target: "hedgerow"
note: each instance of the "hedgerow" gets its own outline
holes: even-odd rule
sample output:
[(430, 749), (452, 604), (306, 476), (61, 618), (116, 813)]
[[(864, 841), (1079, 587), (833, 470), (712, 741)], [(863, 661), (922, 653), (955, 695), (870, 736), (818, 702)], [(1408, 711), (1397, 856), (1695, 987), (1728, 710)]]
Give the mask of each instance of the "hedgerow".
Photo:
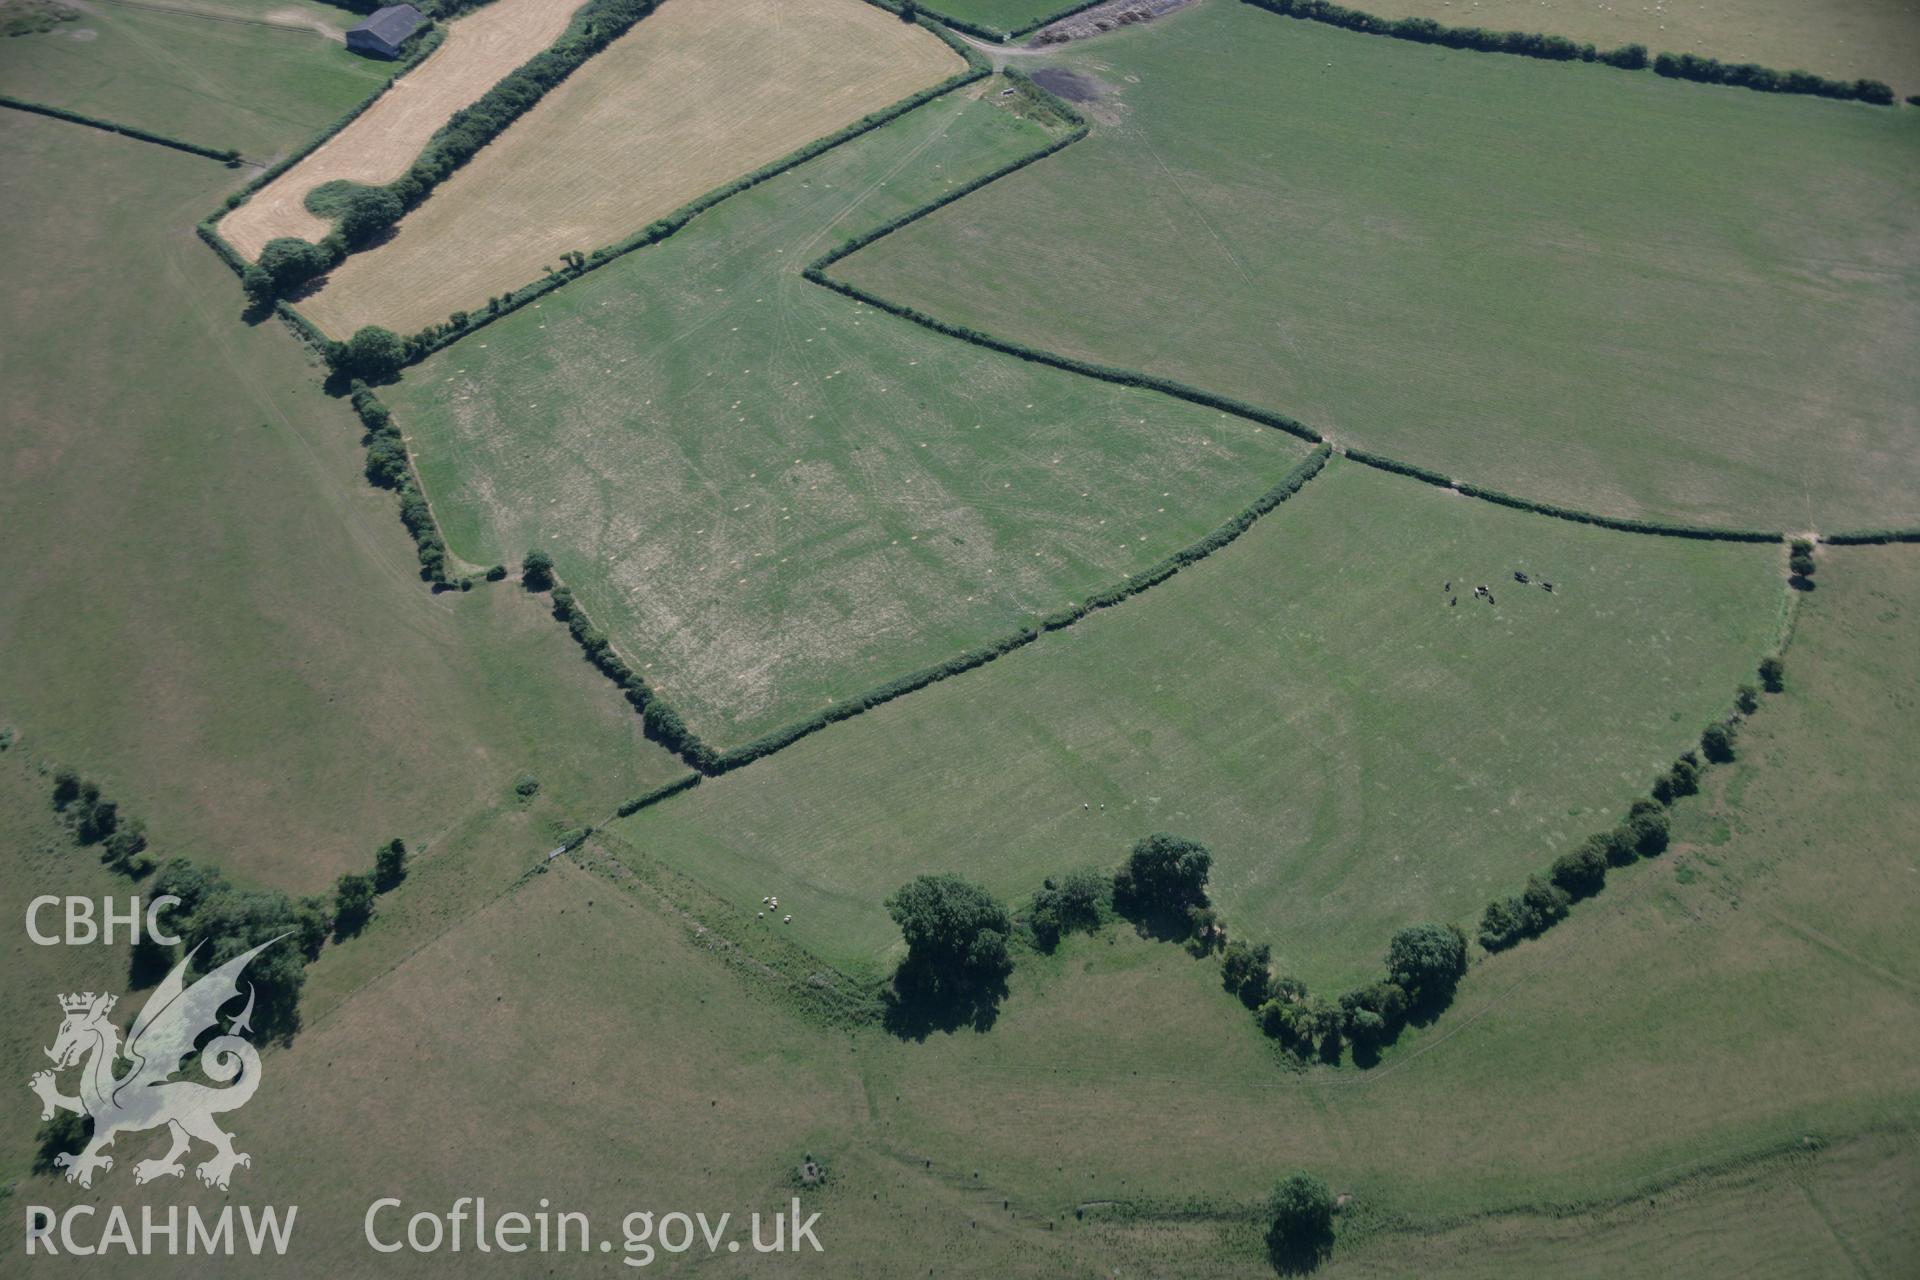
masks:
[(1836, 80), (1797, 70), (1782, 72), (1751, 63), (1727, 64), (1712, 58), (1691, 54), (1662, 53), (1655, 58), (1652, 68), (1661, 76), (1711, 84), (1745, 87), (1756, 91), (1808, 95), (1845, 100), (1856, 100), (1876, 105), (1893, 105), (1896, 96), (1891, 87), (1881, 82), (1867, 79)]
[(695, 771), (674, 782), (663, 785), (623, 803), (617, 810), (619, 816), (626, 817), (694, 787), (703, 780), (704, 775)]
[(1452, 48), (1512, 54), (1554, 61), (1600, 62), (1623, 69), (1636, 70), (1648, 66), (1648, 53), (1644, 45), (1630, 44), (1601, 52), (1592, 43), (1578, 44), (1564, 37), (1517, 31), (1493, 31), (1475, 27), (1448, 26), (1427, 18), (1390, 19), (1323, 0), (1242, 0), (1249, 4), (1281, 15), (1324, 23), (1360, 33), (1379, 35)]
[[(1530, 875), (1523, 893), (1492, 899), (1483, 912), (1477, 938), (1489, 952), (1503, 950), (1542, 933), (1567, 916), (1572, 903), (1601, 892), (1609, 869), (1660, 855), (1669, 847), (1670, 827), (1667, 810), (1680, 798), (1698, 793), (1700, 776), (1708, 764), (1733, 761), (1736, 724), (1757, 704), (1757, 690), (1742, 684), (1737, 700), (1740, 710), (1706, 727), (1700, 751), (1688, 750), (1651, 787), (1651, 798), (1635, 799), (1624, 819), (1611, 829), (1590, 836), (1584, 844), (1555, 860), (1546, 875)], [(1783, 687), (1781, 657), (1772, 654), (1759, 662), (1759, 675), (1768, 693), (1779, 693)]]
[(1354, 447), (1344, 449), (1347, 457), (1370, 467), (1413, 478), (1438, 487), (1454, 489), (1461, 494), (1518, 510), (1619, 531), (1696, 539), (1756, 543), (1777, 543), (1786, 540), (1781, 532), (1734, 529), (1613, 517), (1518, 497), (1480, 485), (1456, 481), (1439, 472)]
[(1463, 482), (1454, 486), (1463, 494), (1512, 508), (1565, 520), (1622, 531), (1696, 539), (1752, 543), (1778, 543), (1785, 540), (1785, 535), (1778, 531), (1746, 530), (1612, 517), (1518, 497), (1485, 487)]
[[(554, 617), (566, 624), (588, 660), (620, 687), (631, 705), (643, 715), (647, 735), (702, 774), (716, 776), (750, 764), (828, 726), (945, 679), (979, 667), (1033, 641), (1046, 632), (1069, 626), (1099, 609), (1108, 608), (1159, 583), (1240, 536), (1253, 522), (1292, 496), (1324, 466), (1331, 448), (1323, 444), (1246, 508), (1204, 538), (1117, 585), (983, 645), (963, 651), (939, 664), (913, 671), (832, 704), (813, 715), (723, 752), (717, 752), (687, 726), (681, 716), (614, 650), (606, 635), (593, 625), (567, 585), (553, 586)], [(660, 797), (643, 797), (634, 810)]]
[(1453, 482), (1450, 478), (1436, 471), (1353, 447), (1349, 447), (1344, 450), (1347, 457), (1370, 467), (1410, 477), (1441, 488), (1453, 488)]
[(1867, 545), (1920, 542), (1920, 527), (1897, 528), (1848, 531), (1821, 535), (1820, 542), (1831, 545)]
[[(553, 616), (566, 624), (588, 661), (617, 685), (631, 706), (641, 715), (647, 737), (672, 752), (701, 774), (719, 773), (717, 753), (694, 733), (672, 707), (659, 699), (649, 683), (624, 660), (576, 602), (572, 589), (549, 574), (545, 580), (551, 583)], [(651, 796), (632, 803), (634, 811), (664, 796)], [(529, 583), (530, 589), (541, 589), (537, 583)]]
[(1480, 28), (1448, 26), (1425, 17), (1390, 19), (1323, 0), (1242, 0), (1247, 4), (1286, 16), (1324, 23), (1359, 33), (1378, 35), (1452, 48), (1518, 55), (1553, 61), (1600, 63), (1633, 72), (1651, 67), (1659, 75), (1705, 83), (1745, 87), (1759, 91), (1809, 95), (1891, 106), (1896, 99), (1893, 90), (1883, 83), (1867, 79), (1835, 80), (1802, 71), (1779, 71), (1749, 63), (1729, 64), (1692, 54), (1661, 53), (1649, 61), (1647, 47), (1636, 43), (1605, 51), (1558, 36), (1518, 31), (1492, 31)]
[(1236, 539), (1261, 516), (1277, 507), (1321, 470), (1331, 450), (1322, 444), (1275, 485), (1241, 512), (1201, 540), (1114, 586), (1089, 596), (1085, 601), (1058, 611), (983, 646), (963, 651), (942, 663), (904, 675), (829, 706), (807, 718), (725, 752), (714, 760), (712, 772), (724, 773), (780, 750), (802, 737), (944, 679), (975, 669), (1035, 640), (1042, 634), (1069, 626), (1097, 610), (1111, 607), (1169, 578), (1181, 568), (1194, 563)]
[(237, 149), (217, 149), (134, 126), (87, 115), (57, 107), (0, 94), (0, 106), (83, 125), (108, 132), (220, 161), (232, 168), (242, 161)]
[[(263, 187), (304, 159), (365, 112), (398, 81), (434, 51), (444, 40), (444, 30), (437, 27), (421, 34), (412, 50), (399, 64), (394, 75), (338, 119), (283, 158), (265, 169), (238, 191), (227, 197), (220, 209), (203, 220), (201, 225), (210, 227), (228, 212), (244, 203)], [(229, 245), (225, 255), (238, 256)], [(225, 245), (224, 239), (216, 236), (220, 245)]]
[(1146, 389), (1254, 421), (1316, 443), (1322, 440), (1320, 433), (1290, 417), (1251, 404), (1137, 370), (1101, 365), (1054, 353), (941, 320), (915, 308), (885, 298), (825, 274), (834, 264), (876, 241), (1026, 167), (1059, 152), (1087, 135), (1090, 126), (1072, 106), (1011, 68), (1006, 77), (1036, 93), (1075, 126), (1063, 137), (849, 239), (807, 265), (802, 275), (810, 281), (867, 305), (937, 332), (998, 353), (1118, 385)]
[(349, 400), (365, 429), (364, 441), (367, 451), (365, 470), (370, 482), (397, 492), (401, 520), (415, 541), (422, 579), (437, 586), (446, 584), (447, 547), (411, 465), (403, 437), (386, 406), (362, 380), (351, 382)]

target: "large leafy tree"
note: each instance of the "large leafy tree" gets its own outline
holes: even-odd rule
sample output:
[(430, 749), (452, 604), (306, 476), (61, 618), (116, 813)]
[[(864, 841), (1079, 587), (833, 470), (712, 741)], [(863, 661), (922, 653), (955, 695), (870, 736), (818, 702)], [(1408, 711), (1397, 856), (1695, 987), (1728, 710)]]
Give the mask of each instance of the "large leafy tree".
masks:
[(1147, 836), (1136, 843), (1125, 866), (1115, 876), (1116, 904), (1140, 912), (1184, 915), (1188, 908), (1207, 904), (1206, 888), (1211, 866), (1211, 853), (1203, 844), (1162, 832)]
[(1270, 1258), (1279, 1269), (1291, 1272), (1311, 1269), (1332, 1252), (1334, 1197), (1324, 1180), (1304, 1172), (1295, 1172), (1279, 1182), (1270, 1197), (1268, 1206), (1270, 1222), (1267, 1239)]
[(1457, 926), (1432, 923), (1422, 923), (1403, 928), (1392, 937), (1386, 961), (1390, 980), (1422, 1001), (1445, 1000), (1467, 969), (1467, 938)]
[(983, 889), (954, 875), (944, 874), (918, 876), (887, 899), (886, 908), (902, 932), (909, 949), (908, 967), (944, 983), (965, 985), (1000, 978), (1012, 967), (1006, 946), (1012, 923), (1006, 909)]

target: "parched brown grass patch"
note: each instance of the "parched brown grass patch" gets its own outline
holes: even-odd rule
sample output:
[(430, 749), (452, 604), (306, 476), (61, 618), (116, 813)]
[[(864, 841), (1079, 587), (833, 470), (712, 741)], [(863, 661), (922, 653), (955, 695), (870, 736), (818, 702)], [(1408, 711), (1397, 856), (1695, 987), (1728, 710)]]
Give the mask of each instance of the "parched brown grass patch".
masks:
[(582, 0), (497, 0), (451, 24), (441, 49), (398, 81), (360, 117), (222, 219), (218, 229), (245, 257), (256, 258), (269, 240), (284, 236), (317, 241), (330, 230), (330, 223), (307, 210), (304, 201), (311, 191), (331, 181), (345, 180), (375, 185), (399, 179), (433, 135), (456, 111), (471, 104), (508, 73), (557, 39)]
[(725, 182), (960, 70), (961, 59), (930, 34), (857, 0), (671, 0), (563, 83), (406, 218), (393, 240), (342, 265), (303, 310), (327, 332), (343, 335), (371, 322), (408, 332), (536, 278), (564, 252), (608, 244)]

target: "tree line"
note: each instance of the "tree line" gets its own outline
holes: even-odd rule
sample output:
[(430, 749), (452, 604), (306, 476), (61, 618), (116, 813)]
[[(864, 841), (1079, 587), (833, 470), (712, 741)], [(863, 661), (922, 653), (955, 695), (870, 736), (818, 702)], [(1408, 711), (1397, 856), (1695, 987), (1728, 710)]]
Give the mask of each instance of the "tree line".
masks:
[(1889, 106), (1895, 102), (1894, 90), (1882, 82), (1866, 79), (1838, 80), (1796, 70), (1780, 71), (1750, 63), (1730, 64), (1692, 54), (1661, 53), (1650, 60), (1646, 46), (1634, 42), (1606, 51), (1556, 35), (1445, 25), (1425, 17), (1390, 19), (1323, 0), (1242, 0), (1246, 3), (1285, 16), (1320, 22), (1352, 31), (1453, 48), (1511, 54), (1555, 61), (1597, 62), (1625, 70), (1653, 69), (1658, 75), (1705, 83), (1745, 87), (1756, 91), (1810, 95)]
[(180, 899), (168, 928), (182, 939), (180, 946), (164, 945), (143, 933), (132, 949), (128, 976), (135, 990), (153, 985), (174, 967), (183, 951), (194, 955), (190, 973), (201, 976), (245, 951), (286, 934), (290, 945), (268, 949), (249, 966), (248, 979), (256, 987), (255, 1027), (270, 1039), (289, 1041), (299, 1026), (298, 1006), (306, 964), (317, 957), (328, 936), (344, 939), (360, 932), (373, 914), (376, 896), (397, 887), (407, 876), (409, 853), (403, 840), (397, 837), (377, 847), (370, 872), (343, 874), (331, 895), (312, 895), (295, 899), (280, 891), (236, 888), (217, 870), (177, 855), (160, 866), (150, 851), (144, 825), (121, 812), (119, 804), (104, 797), (101, 786), (66, 767), (54, 772), (51, 802), (78, 846), (100, 848), (103, 863), (134, 880), (153, 875), (149, 892), (153, 898), (171, 895)]
[(0, 106), (82, 125), (223, 162), (230, 168), (238, 166), (242, 161), (237, 149), (216, 149), (137, 127), (79, 113), (62, 108), (0, 94)]
[(1761, 661), (1757, 671), (1761, 688), (1745, 682), (1735, 691), (1735, 713), (1704, 728), (1697, 747), (1686, 751), (1654, 781), (1649, 796), (1636, 799), (1620, 822), (1608, 830), (1590, 835), (1580, 846), (1557, 857), (1545, 873), (1530, 874), (1521, 892), (1492, 899), (1482, 913), (1477, 939), (1486, 950), (1496, 953), (1538, 936), (1568, 916), (1572, 905), (1603, 890), (1609, 871), (1664, 854), (1670, 843), (1670, 808), (1676, 801), (1699, 792), (1701, 778), (1707, 766), (1732, 762), (1737, 756), (1737, 736), (1740, 720), (1758, 710), (1762, 691), (1779, 694), (1786, 686), (1783, 658), (1772, 654)]
[[(413, 473), (402, 436), (387, 407), (363, 381), (355, 380), (351, 385), (349, 400), (365, 429), (364, 442), (367, 449), (365, 471), (370, 483), (394, 490), (399, 497), (399, 513), (404, 526), (415, 541), (422, 579), (438, 585), (446, 583), (447, 550), (431, 511)], [(463, 588), (471, 583), (463, 580)]]

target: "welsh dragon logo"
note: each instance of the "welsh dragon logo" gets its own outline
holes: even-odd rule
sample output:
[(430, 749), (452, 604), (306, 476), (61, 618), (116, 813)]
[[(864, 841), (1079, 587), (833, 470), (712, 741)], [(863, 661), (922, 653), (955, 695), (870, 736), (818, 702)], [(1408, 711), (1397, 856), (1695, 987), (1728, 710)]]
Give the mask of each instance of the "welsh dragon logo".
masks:
[[(239, 996), (238, 981), (247, 964), (277, 938), (236, 956), (188, 987), (185, 976), (198, 945), (160, 983), (131, 1026), (122, 1051), (119, 1031), (108, 1019), (118, 997), (90, 992), (60, 996), (64, 1018), (54, 1045), (45, 1051), (55, 1067), (35, 1073), (27, 1084), (42, 1099), (42, 1121), (61, 1109), (91, 1117), (94, 1132), (82, 1151), (55, 1156), (68, 1181), (90, 1188), (95, 1170), (112, 1170), (114, 1160), (103, 1152), (119, 1135), (166, 1126), (172, 1145), (162, 1157), (138, 1161), (133, 1170), (136, 1184), (185, 1173), (180, 1159), (197, 1139), (214, 1147), (214, 1154), (195, 1168), (199, 1180), (209, 1186), (227, 1189), (234, 1168), (251, 1164), (249, 1155), (235, 1150), (232, 1135), (219, 1128), (215, 1116), (242, 1107), (256, 1092), (262, 1071), (257, 1050), (239, 1034), (249, 1030), (254, 1001), (250, 983), (244, 1010), (200, 1050), (200, 1072), (225, 1088), (174, 1078), (202, 1034), (218, 1025), (220, 1009)], [(60, 1093), (55, 1074), (79, 1067), (78, 1096)], [(114, 1075), (116, 1060), (123, 1056), (131, 1065), (124, 1075)]]

